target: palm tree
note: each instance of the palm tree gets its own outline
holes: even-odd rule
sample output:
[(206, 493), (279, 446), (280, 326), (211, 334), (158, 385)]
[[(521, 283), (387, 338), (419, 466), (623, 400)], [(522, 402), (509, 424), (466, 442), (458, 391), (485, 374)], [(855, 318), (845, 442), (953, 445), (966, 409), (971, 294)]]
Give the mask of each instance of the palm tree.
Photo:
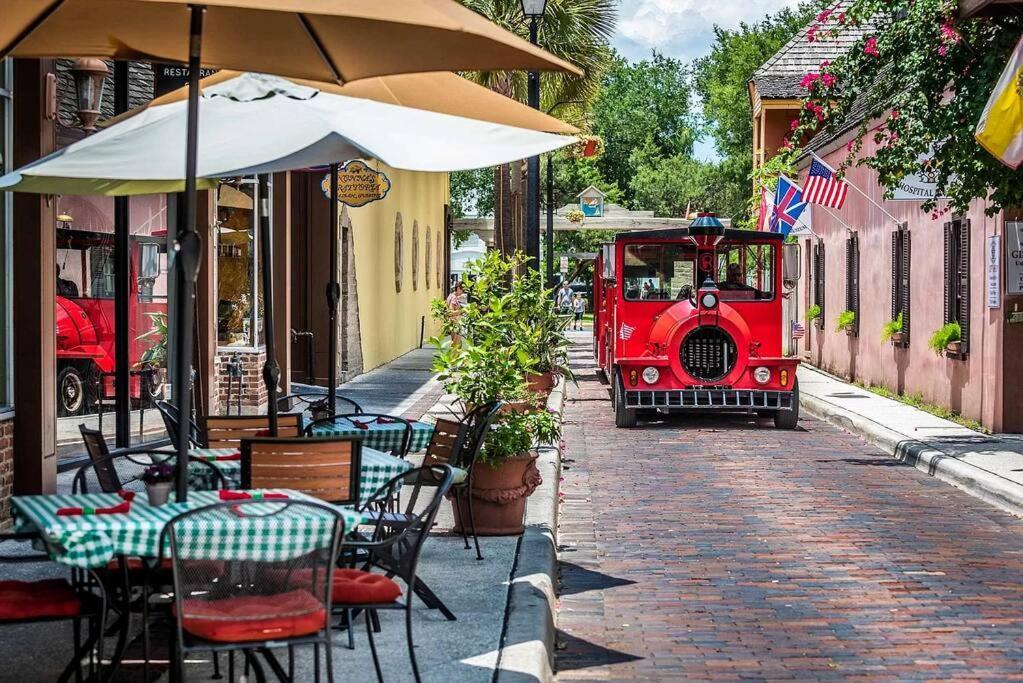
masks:
[[(609, 42), (614, 33), (617, 17), (616, 0), (548, 0), (545, 13), (538, 26), (538, 43), (540, 47), (579, 66), (585, 73), (581, 78), (562, 73), (546, 73), (541, 76), (541, 110), (548, 111), (561, 103), (576, 103), (566, 107), (558, 107), (557, 115), (584, 129), (588, 128), (586, 117), (586, 104), (598, 90), (601, 78), (611, 59), (612, 53)], [(523, 247), (525, 204), (523, 163), (515, 163), (494, 167), (494, 195), (495, 243), (505, 255)], [(459, 0), (466, 6), (499, 25), (526, 38), (529, 31), (529, 21), (522, 13), (521, 0)], [(467, 75), (477, 82), (505, 95), (524, 102), (527, 98), (527, 75), (522, 72), (478, 72)]]

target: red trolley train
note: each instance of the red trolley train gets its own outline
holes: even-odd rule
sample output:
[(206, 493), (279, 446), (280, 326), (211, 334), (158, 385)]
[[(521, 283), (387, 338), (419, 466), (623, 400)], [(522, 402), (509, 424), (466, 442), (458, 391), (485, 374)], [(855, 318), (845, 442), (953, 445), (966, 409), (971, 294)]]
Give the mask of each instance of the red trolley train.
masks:
[(799, 391), (796, 376), (797, 358), (782, 356), (783, 252), (792, 247), (792, 267), (798, 269), (798, 246), (786, 245), (781, 234), (728, 229), (712, 214), (702, 214), (687, 228), (621, 233), (597, 255), (594, 272), (594, 352), (598, 365), (612, 385), (616, 427), (634, 427), (639, 410), (674, 411), (698, 409), (750, 412), (773, 417), (776, 428), (795, 428), (799, 412)]

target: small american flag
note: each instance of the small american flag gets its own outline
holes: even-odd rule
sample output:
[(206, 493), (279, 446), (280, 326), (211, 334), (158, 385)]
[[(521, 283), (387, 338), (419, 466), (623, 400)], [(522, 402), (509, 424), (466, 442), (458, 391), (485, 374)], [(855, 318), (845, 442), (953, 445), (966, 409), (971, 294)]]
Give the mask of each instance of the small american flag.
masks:
[(804, 200), (810, 203), (837, 209), (841, 208), (848, 194), (848, 185), (843, 181), (836, 178), (835, 171), (815, 155), (812, 160), (807, 178), (804, 184)]
[(629, 340), (635, 331), (634, 327), (627, 324), (623, 323), (620, 328), (619, 337), (622, 340)]
[(805, 328), (802, 323), (796, 321), (792, 321), (791, 325), (792, 339), (797, 340), (803, 338), (805, 335)]

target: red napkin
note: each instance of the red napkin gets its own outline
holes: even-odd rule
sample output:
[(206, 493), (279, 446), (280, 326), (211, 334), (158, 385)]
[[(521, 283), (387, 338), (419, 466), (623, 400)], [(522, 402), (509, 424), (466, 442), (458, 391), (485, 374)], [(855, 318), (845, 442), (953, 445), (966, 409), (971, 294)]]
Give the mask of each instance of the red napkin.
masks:
[(233, 461), (241, 459), (241, 452), (221, 455), (208, 455), (204, 456), (204, 459), (210, 462), (223, 461)]
[(254, 494), (240, 491), (220, 490), (219, 493), (220, 500), (226, 501), (243, 500), (260, 500), (289, 499), (288, 495), (279, 493), (265, 493), (257, 492)]
[(369, 428), (368, 424), (353, 418), (350, 419), (353, 425), (359, 429), (365, 430)]
[(61, 508), (56, 511), (57, 516), (74, 516), (81, 515), (86, 516), (93, 515), (120, 514), (129, 513), (131, 506), (131, 500), (126, 500), (114, 506), (101, 508), (83, 507), (73, 507)]
[(130, 502), (134, 500), (136, 493), (132, 491), (122, 490), (118, 491), (118, 496), (124, 500)]
[(392, 424), (398, 422), (395, 419), (383, 416), (379, 416), (376, 421), (381, 424)]

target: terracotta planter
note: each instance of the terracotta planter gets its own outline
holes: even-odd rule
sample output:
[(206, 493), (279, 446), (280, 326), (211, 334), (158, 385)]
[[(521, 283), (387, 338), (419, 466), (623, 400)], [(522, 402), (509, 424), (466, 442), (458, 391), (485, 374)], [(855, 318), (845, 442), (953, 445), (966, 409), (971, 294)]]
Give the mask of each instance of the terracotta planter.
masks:
[(954, 354), (960, 354), (962, 351), (962, 341), (952, 341), (947, 344), (946, 348), (947, 352)]
[(891, 335), (891, 339), (892, 343), (896, 345), (902, 345), (905, 341), (905, 333), (898, 332)]
[[(517, 535), (524, 531), (524, 512), (527, 499), (543, 481), (535, 463), (538, 455), (526, 454), (507, 459), (495, 466), (479, 463), (474, 466), (470, 490), (477, 535)], [(457, 498), (449, 494), (455, 519), (454, 532), (461, 533), (464, 519), (466, 531), (470, 530), (469, 523), (468, 502), (464, 494)]]
[(555, 385), (556, 379), (553, 372), (545, 373), (530, 373), (526, 378), (527, 390), (535, 395), (535, 399), (529, 403), (531, 408), (543, 408), (546, 404), (547, 399)]

